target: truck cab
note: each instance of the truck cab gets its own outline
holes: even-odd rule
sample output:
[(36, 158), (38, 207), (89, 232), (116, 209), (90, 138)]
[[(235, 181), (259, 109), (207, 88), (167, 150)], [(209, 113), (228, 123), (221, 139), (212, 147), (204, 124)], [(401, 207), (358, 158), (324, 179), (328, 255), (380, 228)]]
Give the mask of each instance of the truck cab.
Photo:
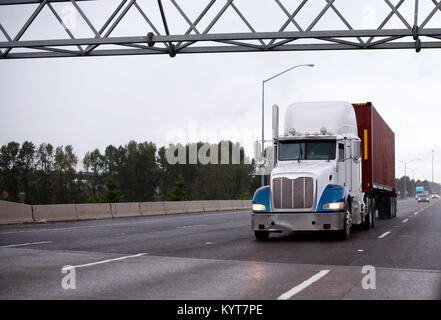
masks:
[(373, 228), (375, 217), (375, 204), (362, 189), (362, 176), (361, 163), (362, 159), (361, 140), (358, 135), (357, 121), (353, 106), (347, 102), (309, 102), (292, 104), (286, 112), (283, 133), (279, 136), (278, 121), (279, 113), (277, 105), (273, 107), (273, 132), (271, 164), (272, 168), (269, 179), (269, 185), (260, 188), (254, 193), (253, 202), (252, 227), (258, 240), (266, 239), (271, 232), (296, 231), (337, 231), (343, 239), (349, 239), (351, 226), (363, 224), (367, 228)]

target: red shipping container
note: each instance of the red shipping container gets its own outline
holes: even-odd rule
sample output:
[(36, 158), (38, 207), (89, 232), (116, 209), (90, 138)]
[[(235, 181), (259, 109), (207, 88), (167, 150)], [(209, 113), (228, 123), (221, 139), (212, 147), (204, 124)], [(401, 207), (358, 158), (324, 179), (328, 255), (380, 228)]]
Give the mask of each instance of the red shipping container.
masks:
[(380, 115), (370, 101), (366, 103), (353, 104), (356, 116), (358, 129), (358, 134), (361, 140), (362, 158), (362, 187), (364, 192), (375, 190), (395, 191), (395, 148), (394, 133)]

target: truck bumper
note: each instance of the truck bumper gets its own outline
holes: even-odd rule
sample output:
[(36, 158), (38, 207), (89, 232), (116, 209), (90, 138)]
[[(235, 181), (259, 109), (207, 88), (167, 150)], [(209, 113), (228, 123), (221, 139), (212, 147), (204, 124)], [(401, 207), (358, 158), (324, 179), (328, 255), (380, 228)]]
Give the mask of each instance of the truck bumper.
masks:
[(335, 230), (342, 230), (344, 227), (344, 212), (332, 212), (327, 213), (252, 213), (252, 229), (255, 231), (268, 231), (272, 232), (295, 231), (312, 231)]

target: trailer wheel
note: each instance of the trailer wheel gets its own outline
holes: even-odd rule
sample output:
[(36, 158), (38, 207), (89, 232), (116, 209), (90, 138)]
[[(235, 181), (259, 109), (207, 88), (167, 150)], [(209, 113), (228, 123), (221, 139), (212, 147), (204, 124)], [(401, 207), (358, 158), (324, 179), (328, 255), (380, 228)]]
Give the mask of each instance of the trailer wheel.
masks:
[(396, 218), (397, 214), (397, 197), (393, 197), (394, 209), (394, 218)]
[(254, 231), (255, 236), (256, 240), (260, 241), (264, 241), (268, 239), (269, 237), (269, 232), (267, 231)]
[(351, 230), (351, 221), (350, 202), (348, 201), (346, 205), (347, 210), (346, 208), (344, 219), (343, 228), (344, 229), (339, 231), (339, 235), (340, 239), (344, 240), (348, 240), (350, 238)]
[(385, 197), (384, 200), (384, 209), (383, 207), (384, 212), (383, 215), (385, 219), (390, 219), (394, 218), (394, 213), (392, 197)]
[(379, 207), (379, 218), (382, 219), (391, 219), (394, 217), (393, 214), (393, 210), (392, 197), (387, 196), (385, 197), (381, 197), (379, 200), (381, 201), (381, 205)]

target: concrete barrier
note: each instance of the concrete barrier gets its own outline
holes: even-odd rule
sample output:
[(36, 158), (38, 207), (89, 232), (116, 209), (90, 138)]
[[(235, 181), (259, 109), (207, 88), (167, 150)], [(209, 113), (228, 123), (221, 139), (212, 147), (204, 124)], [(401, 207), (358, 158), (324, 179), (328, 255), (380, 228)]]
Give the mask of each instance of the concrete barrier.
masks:
[(78, 218), (76, 210), (76, 204), (54, 204), (52, 205), (33, 205), (33, 215), (35, 222), (47, 222), (64, 221), (68, 221), (77, 220)]
[(94, 204), (77, 204), (77, 211), (78, 219), (81, 220), (87, 220), (100, 219), (113, 218), (110, 205), (109, 203), (98, 203)]
[(217, 200), (219, 206), (221, 211), (225, 211), (234, 210), (234, 209), (233, 205), (232, 200)]
[(242, 209), (245, 210), (250, 210), (251, 212), (252, 208), (252, 200), (242, 200)]
[(234, 210), (242, 210), (243, 208), (242, 200), (231, 200), (232, 204)]
[(165, 209), (166, 214), (172, 214), (185, 213), (187, 212), (186, 207), (186, 201), (164, 201)]
[(185, 204), (187, 212), (193, 213), (204, 212), (205, 210), (205, 208), (204, 201), (186, 201)]
[(141, 216), (140, 207), (139, 203), (137, 201), (136, 203), (132, 202), (133, 203), (111, 203), (111, 207), (113, 215), (115, 218), (126, 217), (130, 217)]
[(0, 200), (0, 224), (28, 223), (34, 222), (32, 215), (32, 206), (24, 204), (7, 201)]
[(251, 210), (251, 200), (206, 200), (202, 201), (177, 201), (155, 202), (129, 203), (119, 203), (69, 204), (43, 205), (30, 206), (23, 204), (5, 201), (0, 201), (0, 224), (64, 221), (84, 220), (114, 218), (157, 215), (187, 213), (240, 210)]
[(221, 210), (220, 207), (219, 202), (215, 200), (205, 200), (207, 201), (203, 201), (204, 205), (204, 211), (207, 212), (219, 211)]
[(140, 205), (140, 211), (142, 216), (160, 215), (164, 215), (166, 214), (165, 210), (165, 206), (164, 202), (142, 202), (138, 205)]

